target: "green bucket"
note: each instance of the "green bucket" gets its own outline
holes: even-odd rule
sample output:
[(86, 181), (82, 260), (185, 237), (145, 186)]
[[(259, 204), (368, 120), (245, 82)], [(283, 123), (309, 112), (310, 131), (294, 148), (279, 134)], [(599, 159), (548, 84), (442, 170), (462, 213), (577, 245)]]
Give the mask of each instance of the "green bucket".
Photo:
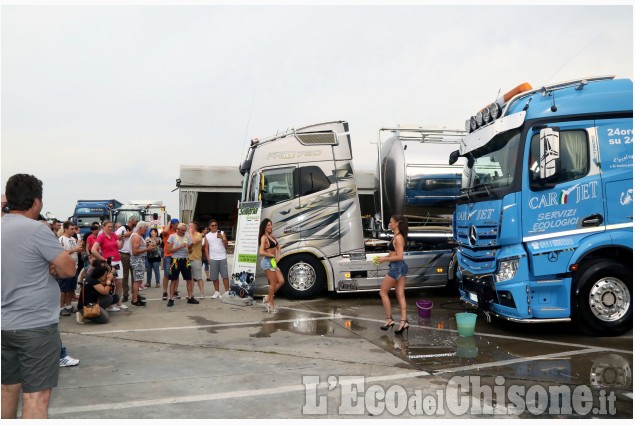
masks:
[(457, 313), (456, 316), (457, 327), (459, 336), (470, 337), (474, 335), (475, 326), (477, 315), (472, 313), (461, 312), (463, 313)]

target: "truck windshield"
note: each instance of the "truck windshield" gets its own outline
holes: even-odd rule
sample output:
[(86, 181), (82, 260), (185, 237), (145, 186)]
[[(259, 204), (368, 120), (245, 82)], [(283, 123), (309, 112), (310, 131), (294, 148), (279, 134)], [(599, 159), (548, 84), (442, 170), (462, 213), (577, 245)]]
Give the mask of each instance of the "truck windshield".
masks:
[(136, 221), (141, 221), (141, 216), (140, 212), (136, 210), (128, 211), (124, 210), (120, 210), (117, 215), (116, 220), (117, 223), (121, 223), (122, 225), (127, 224), (128, 220), (133, 217), (134, 217), (138, 220)]
[(102, 221), (102, 217), (100, 216), (80, 216), (82, 217), (77, 217), (77, 225), (80, 226), (91, 226), (93, 222), (96, 222), (101, 223)]
[(471, 153), (465, 168), (461, 192), (469, 198), (473, 196), (500, 196), (507, 193), (503, 188), (512, 188), (517, 161), (520, 139), (520, 130), (513, 130), (508, 132), (500, 134), (490, 141), (486, 146)]

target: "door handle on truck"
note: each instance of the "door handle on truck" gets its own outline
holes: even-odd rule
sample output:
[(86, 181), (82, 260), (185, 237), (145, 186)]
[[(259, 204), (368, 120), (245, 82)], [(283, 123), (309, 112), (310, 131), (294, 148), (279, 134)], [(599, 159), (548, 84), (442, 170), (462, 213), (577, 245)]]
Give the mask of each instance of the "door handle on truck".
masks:
[(603, 223), (603, 219), (602, 215), (598, 214), (595, 214), (590, 216), (583, 219), (582, 222), (582, 227), (595, 227), (600, 225)]

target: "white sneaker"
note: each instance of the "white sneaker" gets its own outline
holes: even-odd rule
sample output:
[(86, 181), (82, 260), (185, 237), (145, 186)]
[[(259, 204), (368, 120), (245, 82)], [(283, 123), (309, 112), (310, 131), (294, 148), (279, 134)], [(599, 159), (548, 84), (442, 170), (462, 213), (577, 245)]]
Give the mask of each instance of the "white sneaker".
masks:
[(218, 299), (220, 296), (220, 292), (216, 291), (215, 292), (210, 298), (214, 299)]
[(128, 310), (128, 307), (124, 304), (120, 305), (117, 307), (121, 310)]
[(77, 311), (76, 314), (76, 322), (81, 325), (81, 324), (85, 324), (84, 318), (81, 312)]
[(67, 355), (66, 357), (60, 359), (59, 367), (69, 367), (78, 365), (81, 361), (77, 359), (75, 359)]
[(116, 312), (122, 310), (118, 307), (116, 306), (112, 306), (108, 308), (105, 310), (111, 312)]

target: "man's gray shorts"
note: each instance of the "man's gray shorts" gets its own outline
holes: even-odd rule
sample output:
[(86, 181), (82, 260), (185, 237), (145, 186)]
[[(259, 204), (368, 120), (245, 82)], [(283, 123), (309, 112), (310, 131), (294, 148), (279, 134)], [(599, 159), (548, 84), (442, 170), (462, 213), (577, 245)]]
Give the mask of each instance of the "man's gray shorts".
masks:
[(131, 258), (130, 264), (132, 271), (133, 281), (141, 281), (144, 279), (146, 268), (145, 270), (145, 265), (146, 257), (142, 256), (136, 257)]
[(192, 277), (193, 280), (202, 280), (202, 260), (190, 260), (191, 269)]
[(228, 273), (227, 258), (222, 260), (209, 260), (210, 266), (210, 279), (217, 280), (220, 272), (220, 276), (224, 279), (226, 279), (229, 277)]
[(21, 383), (23, 392), (28, 393), (38, 392), (58, 386), (59, 362), (61, 350), (61, 341), (57, 323), (50, 325), (36, 328), (12, 331), (1, 331), (1, 380), (3, 385), (12, 385)]

